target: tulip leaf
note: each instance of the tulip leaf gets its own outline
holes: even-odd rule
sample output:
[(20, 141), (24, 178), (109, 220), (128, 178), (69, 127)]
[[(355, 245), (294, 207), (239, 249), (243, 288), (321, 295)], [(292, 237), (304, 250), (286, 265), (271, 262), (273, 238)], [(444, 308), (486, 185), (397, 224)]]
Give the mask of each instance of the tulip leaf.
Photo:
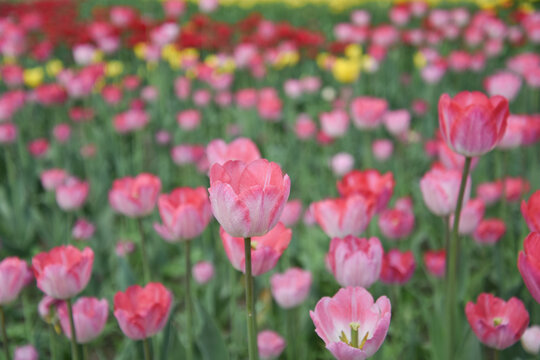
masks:
[(202, 323), (202, 329), (197, 339), (197, 346), (204, 360), (229, 360), (229, 352), (225, 344), (222, 334), (215, 321), (198, 301), (193, 301), (199, 315), (199, 318)]

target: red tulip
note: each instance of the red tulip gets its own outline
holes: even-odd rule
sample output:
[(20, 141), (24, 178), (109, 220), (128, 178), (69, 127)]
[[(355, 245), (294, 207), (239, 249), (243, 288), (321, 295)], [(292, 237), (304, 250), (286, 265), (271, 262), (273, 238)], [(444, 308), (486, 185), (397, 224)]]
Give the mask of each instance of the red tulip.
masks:
[(278, 222), (290, 192), (290, 180), (287, 174), (283, 175), (279, 165), (269, 162), (265, 159), (259, 159), (247, 164), (241, 161), (229, 161), (222, 165), (215, 163), (210, 170), (210, 186), (209, 191), (213, 214), (227, 233), (235, 237), (247, 237), (260, 236), (269, 232)]
[(291, 268), (281, 274), (277, 273), (273, 275), (270, 280), (272, 294), (276, 302), (283, 308), (287, 309), (295, 307), (301, 304), (306, 299), (309, 294), (312, 280), (311, 272), (297, 268)]
[(390, 239), (398, 239), (407, 237), (413, 230), (415, 219), (412, 209), (402, 209), (395, 207), (397, 208), (383, 210), (380, 214), (378, 223), (380, 229), (384, 236)]
[(363, 195), (355, 194), (345, 198), (327, 199), (312, 204), (311, 209), (316, 220), (326, 234), (331, 238), (336, 237), (342, 238), (348, 235), (358, 236), (367, 228), (372, 216), (372, 209), (371, 204)]
[(7, 257), (0, 262), (0, 306), (7, 304), (15, 300), (18, 296), (20, 292), (26, 284), (28, 274), (30, 270), (26, 262), (16, 257)]
[(540, 233), (532, 232), (524, 239), (524, 251), (519, 252), (518, 261), (518, 268), (525, 284), (533, 298), (540, 304)]
[(426, 251), (424, 254), (424, 262), (427, 269), (430, 274), (436, 277), (444, 277), (446, 269), (446, 252), (443, 248), (443, 250), (433, 251)]
[(317, 304), (314, 311), (310, 311), (310, 315), (315, 325), (315, 332), (323, 339), (327, 348), (337, 360), (352, 360), (365, 359), (375, 354), (382, 344), (386, 336), (390, 324), (391, 314), (391, 306), (390, 301), (386, 296), (382, 296), (375, 302), (372, 296), (366, 289), (359, 287), (347, 287), (339, 290), (332, 298), (326, 297), (322, 298)]
[(381, 271), (380, 278), (383, 283), (390, 284), (404, 284), (409, 281), (415, 271), (416, 265), (413, 253), (411, 251), (401, 252), (396, 249), (392, 249), (383, 255), (382, 269)]
[[(107, 300), (88, 297), (80, 297), (73, 305), (73, 317), (76, 337), (79, 344), (85, 344), (97, 338), (104, 329), (108, 315), (108, 305)], [(71, 340), (71, 329), (68, 311), (66, 303), (62, 302), (58, 307), (57, 312), (63, 332)]]
[(159, 194), (161, 190), (161, 182), (159, 178), (151, 174), (142, 173), (134, 178), (128, 177), (122, 178), (114, 181), (112, 188), (109, 192), (109, 203), (114, 210), (129, 217), (139, 217), (148, 215), (152, 212), (156, 203)]
[(493, 244), (497, 243), (500, 239), (506, 232), (506, 226), (503, 220), (497, 219), (483, 219), (478, 225), (475, 230), (473, 234), (474, 239), (477, 243), (484, 244)]
[(353, 236), (348, 236), (342, 239), (338, 238), (333, 238), (330, 243), (330, 248), (326, 258), (327, 265), (333, 274), (337, 282), (343, 287), (350, 286), (359, 286), (367, 288), (377, 281), (381, 272), (383, 249), (379, 239), (374, 237), (368, 239), (364, 238), (357, 238)]
[(132, 340), (140, 340), (148, 338), (158, 333), (165, 326), (172, 308), (173, 297), (171, 292), (160, 283), (148, 283), (144, 288), (138, 285), (134, 285), (127, 288), (125, 292), (117, 292), (114, 297), (114, 314), (123, 333)]
[(155, 223), (154, 228), (159, 234), (163, 238), (167, 241), (174, 242), (192, 239), (200, 235), (204, 230), (208, 224), (211, 218), (211, 208), (206, 189), (202, 187), (196, 188), (177, 188), (170, 194), (166, 194), (160, 195), (158, 202), (158, 207), (163, 224)]
[(480, 341), (487, 346), (493, 348), (501, 350), (506, 348), (516, 343), (520, 338), (528, 326), (529, 320), (529, 315), (521, 300), (514, 297), (507, 302), (490, 294), (483, 293), (478, 296), (476, 304), (472, 302), (468, 302), (466, 306), (465, 311), (468, 321), (472, 329)]
[(94, 253), (91, 249), (87, 247), (82, 251), (70, 245), (66, 246), (58, 246), (47, 252), (38, 253), (32, 260), (32, 265), (38, 288), (51, 297), (58, 299), (69, 299), (76, 295), (84, 289), (88, 283), (90, 278), (94, 259)]
[(482, 155), (493, 149), (502, 138), (506, 129), (507, 119), (509, 115), (508, 102), (506, 99), (500, 96), (494, 96), (490, 98), (479, 92), (461, 92), (452, 99), (448, 94), (443, 94), (439, 101), (439, 123), (442, 136), (448, 146), (458, 153), (469, 157)]
[(211, 141), (206, 148), (206, 152), (210, 166), (216, 163), (221, 165), (230, 160), (239, 160), (248, 163), (261, 158), (260, 153), (255, 143), (251, 140), (247, 138), (238, 138), (227, 145), (222, 139), (216, 139)]
[[(292, 231), (284, 226), (283, 224), (278, 222), (276, 226), (264, 235), (260, 236), (255, 236), (251, 238), (252, 275), (257, 276), (263, 274), (273, 269), (284, 251), (289, 245), (292, 235)], [(226, 254), (234, 268), (245, 273), (245, 262), (244, 239), (241, 237), (233, 237), (226, 232), (224, 228), (220, 228), (220, 234)]]
[(353, 170), (343, 177), (337, 184), (337, 188), (341, 196), (347, 196), (353, 194), (363, 194), (367, 199), (373, 203), (375, 213), (378, 213), (386, 207), (392, 195), (395, 183), (392, 172), (389, 172), (383, 175), (376, 170), (372, 169), (363, 171), (357, 170)]
[(540, 190), (534, 193), (529, 199), (528, 201), (522, 200), (521, 207), (521, 211), (524, 218), (531, 232), (540, 232)]

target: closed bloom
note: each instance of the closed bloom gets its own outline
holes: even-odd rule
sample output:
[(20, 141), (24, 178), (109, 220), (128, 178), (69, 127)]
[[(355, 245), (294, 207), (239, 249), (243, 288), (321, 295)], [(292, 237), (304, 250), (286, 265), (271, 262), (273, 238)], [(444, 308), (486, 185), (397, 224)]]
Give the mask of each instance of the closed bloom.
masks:
[(39, 355), (37, 351), (33, 345), (24, 345), (26, 346), (17, 347), (14, 352), (14, 360), (38, 360), (39, 356)]
[(344, 198), (326, 199), (312, 204), (312, 211), (316, 221), (330, 238), (337, 237), (342, 238), (348, 235), (353, 235), (358, 236), (367, 228), (372, 216), (372, 212), (371, 203), (362, 195), (356, 194)]
[(261, 158), (260, 153), (255, 143), (251, 139), (245, 138), (237, 138), (228, 144), (221, 139), (216, 139), (211, 141), (206, 148), (206, 152), (210, 166), (216, 163), (221, 165), (230, 160), (239, 160), (248, 163)]
[(391, 134), (395, 136), (399, 136), (405, 133), (409, 130), (411, 117), (410, 113), (405, 108), (400, 110), (390, 111), (386, 112), (383, 119), (385, 127)]
[(391, 140), (385, 139), (376, 139), (372, 144), (372, 151), (374, 156), (377, 160), (382, 162), (388, 160), (391, 156), (393, 152), (394, 148), (393, 143)]
[(323, 132), (327, 135), (332, 138), (336, 138), (344, 136), (349, 126), (349, 117), (346, 111), (338, 109), (329, 112), (325, 112), (320, 115), (320, 122)]
[[(292, 235), (292, 231), (284, 226), (283, 224), (278, 222), (275, 227), (263, 236), (256, 236), (251, 238), (252, 275), (257, 276), (263, 274), (273, 269), (284, 251), (289, 245)], [(234, 268), (245, 273), (245, 262), (244, 239), (241, 237), (233, 237), (222, 227), (220, 230), (220, 234), (226, 254)]]
[(490, 96), (500, 95), (510, 101), (514, 100), (521, 88), (522, 82), (521, 78), (517, 75), (511, 72), (507, 71), (503, 71), (492, 75), (488, 77), (484, 80), (484, 87), (489, 95)]
[(413, 253), (411, 251), (401, 252), (396, 249), (392, 249), (383, 255), (383, 260), (380, 278), (383, 283), (390, 284), (404, 284), (409, 281), (415, 271), (416, 265)]
[(18, 296), (20, 292), (26, 284), (27, 275), (29, 270), (26, 262), (16, 257), (7, 257), (0, 262), (0, 306), (7, 304), (15, 300)]
[(387, 109), (388, 105), (387, 101), (383, 99), (371, 97), (358, 97), (353, 100), (351, 104), (351, 112), (354, 125), (359, 129), (371, 129), (379, 126)]
[(60, 208), (66, 211), (74, 210), (80, 208), (84, 203), (88, 195), (89, 190), (89, 186), (88, 182), (77, 179), (73, 177), (69, 177), (63, 184), (59, 185), (56, 189), (56, 200)]
[(190, 110), (185, 110), (177, 114), (177, 121), (181, 129), (188, 131), (196, 129), (200, 125), (201, 121), (201, 115), (199, 111), (194, 109), (188, 109)]
[(257, 341), (259, 356), (263, 360), (277, 359), (283, 351), (286, 346), (285, 340), (277, 333), (273, 331), (269, 330), (265, 330), (260, 332), (257, 337)]
[(347, 196), (351, 194), (362, 194), (373, 204), (375, 213), (378, 213), (386, 207), (392, 195), (395, 183), (392, 172), (381, 174), (376, 170), (371, 169), (362, 171), (358, 170), (353, 170), (346, 175), (339, 181), (337, 183), (337, 188), (341, 196)]
[(508, 101), (501, 96), (496, 95), (490, 98), (479, 92), (465, 92), (458, 93), (453, 99), (447, 94), (443, 94), (439, 101), (439, 123), (442, 136), (448, 146), (461, 155), (469, 156), (480, 156), (492, 150), (502, 138), (506, 129), (507, 119), (509, 115)]
[(349, 286), (359, 286), (367, 288), (377, 281), (381, 272), (383, 252), (382, 246), (378, 238), (374, 237), (368, 239), (364, 238), (357, 238), (353, 236), (348, 236), (342, 239), (336, 237), (331, 240), (329, 252), (326, 256), (326, 262), (328, 267), (331, 271), (339, 284), (344, 287)]
[(503, 185), (501, 181), (496, 181), (494, 182), (488, 182), (480, 184), (476, 187), (476, 191), (478, 198), (482, 199), (485, 204), (489, 206), (493, 204), (498, 201), (501, 197), (503, 192)]
[(523, 246), (524, 250), (519, 253), (518, 260), (518, 268), (524, 282), (533, 298), (540, 304), (540, 233), (532, 232), (525, 238)]
[(366, 289), (359, 287), (347, 287), (339, 290), (334, 297), (323, 297), (317, 304), (314, 311), (309, 312), (314, 323), (316, 333), (323, 339), (327, 348), (337, 360), (363, 360), (375, 354), (382, 344), (386, 336), (391, 321), (391, 307), (390, 300), (385, 296), (380, 297), (376, 302)]
[(300, 199), (295, 199), (287, 202), (285, 206), (281, 215), (280, 220), (286, 227), (291, 227), (297, 223), (300, 218), (302, 214), (302, 203)]
[(161, 190), (161, 182), (159, 178), (151, 174), (142, 173), (134, 178), (128, 177), (121, 178), (114, 181), (112, 188), (109, 192), (109, 203), (114, 210), (129, 217), (140, 217), (150, 214), (153, 210), (159, 194)]
[[(97, 338), (104, 329), (108, 315), (108, 305), (107, 300), (88, 297), (80, 297), (73, 305), (73, 317), (77, 342), (80, 344), (85, 344)], [(72, 335), (67, 306), (63, 301), (58, 307), (58, 315), (63, 332), (70, 340)]]
[(95, 226), (91, 223), (84, 219), (78, 219), (72, 230), (72, 235), (75, 239), (80, 240), (84, 240), (89, 239), (93, 235), (95, 230)]
[(439, 278), (445, 276), (446, 264), (446, 251), (443, 249), (438, 251), (434, 250), (433, 251), (429, 250), (424, 253), (424, 261), (426, 268), (431, 275)]
[(342, 176), (351, 171), (354, 166), (354, 156), (349, 153), (345, 152), (341, 152), (336, 154), (331, 158), (330, 162), (330, 166), (334, 175), (338, 176)]
[(134, 285), (127, 288), (125, 292), (117, 292), (114, 297), (114, 314), (123, 333), (132, 340), (140, 340), (148, 338), (158, 333), (165, 325), (168, 319), (172, 306), (172, 293), (160, 283), (148, 283), (144, 288), (138, 285)]
[(534, 193), (529, 199), (528, 201), (522, 200), (521, 207), (521, 211), (524, 218), (531, 232), (540, 232), (540, 190)]
[(171, 194), (161, 194), (158, 201), (158, 208), (163, 224), (155, 223), (154, 227), (160, 236), (167, 241), (173, 242), (192, 239), (200, 235), (204, 230), (208, 224), (211, 218), (211, 208), (207, 193), (204, 187), (194, 188), (176, 188)]
[(291, 268), (283, 273), (277, 273), (272, 276), (270, 280), (272, 294), (276, 302), (283, 308), (288, 309), (299, 305), (308, 297), (312, 281), (312, 277), (310, 272), (299, 268)]
[(487, 346), (493, 348), (501, 350), (506, 348), (516, 343), (525, 331), (529, 323), (529, 315), (522, 301), (514, 297), (507, 302), (488, 293), (483, 293), (478, 296), (476, 304), (472, 302), (468, 302), (466, 306), (465, 311), (468, 321), (472, 329), (480, 341)]
[(480, 222), (473, 233), (473, 237), (476, 242), (482, 244), (493, 244), (497, 243), (500, 239), (506, 232), (506, 226), (503, 220), (497, 219), (485, 219)]
[[(431, 212), (438, 216), (447, 216), (451, 214), (455, 211), (457, 205), (459, 189), (462, 175), (460, 171), (434, 168), (424, 175), (420, 181), (420, 186), (423, 198), (426, 205)], [(470, 177), (465, 188), (464, 202), (468, 202), (470, 191)]]
[(229, 235), (236, 237), (247, 237), (260, 236), (269, 232), (278, 222), (290, 192), (290, 180), (287, 174), (283, 175), (281, 168), (275, 163), (270, 162), (265, 159), (259, 159), (247, 164), (241, 161), (229, 161), (222, 165), (215, 163), (210, 170), (210, 200), (214, 216)]
[(380, 214), (378, 222), (379, 227), (384, 236), (390, 239), (399, 239), (407, 237), (413, 231), (415, 219), (412, 209), (406, 208), (398, 208), (397, 206), (393, 209), (389, 209), (383, 210)]
[(94, 252), (88, 247), (81, 251), (70, 245), (66, 246), (58, 246), (47, 252), (38, 253), (32, 260), (32, 265), (38, 288), (51, 297), (58, 299), (69, 299), (76, 295), (84, 289), (88, 283), (90, 278), (94, 259)]
[[(469, 200), (464, 206), (461, 213), (460, 218), (458, 229), (459, 234), (463, 235), (467, 235), (473, 233), (481, 221), (484, 215), (485, 211), (485, 205), (483, 201), (479, 198)], [(453, 227), (454, 217), (453, 213), (450, 218), (450, 226)]]
[(521, 338), (521, 343), (524, 350), (530, 354), (536, 355), (540, 353), (540, 326), (536, 325), (530, 327), (526, 329)]
[(193, 276), (197, 283), (201, 284), (205, 284), (207, 283), (213, 278), (214, 274), (214, 267), (212, 263), (207, 261), (201, 261), (196, 264), (192, 267)]

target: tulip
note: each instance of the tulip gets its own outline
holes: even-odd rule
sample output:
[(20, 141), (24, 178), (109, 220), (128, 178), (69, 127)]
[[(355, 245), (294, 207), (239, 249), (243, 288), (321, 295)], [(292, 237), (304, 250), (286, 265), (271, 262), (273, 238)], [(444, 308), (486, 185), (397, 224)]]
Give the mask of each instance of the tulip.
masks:
[(424, 262), (427, 269), (430, 274), (436, 277), (444, 277), (446, 268), (446, 252), (444, 249), (437, 251), (426, 251), (424, 254)]
[(388, 105), (386, 100), (372, 97), (358, 97), (353, 100), (351, 104), (351, 112), (354, 125), (359, 129), (372, 129), (378, 127), (382, 120)]
[(443, 94), (439, 101), (439, 123), (442, 137), (451, 149), (462, 155), (469, 157), (482, 155), (493, 149), (502, 138), (506, 129), (507, 119), (509, 115), (508, 101), (500, 96), (494, 96), (490, 98), (479, 92), (461, 92), (452, 99), (448, 94)]
[(415, 219), (412, 209), (401, 209), (397, 208), (383, 210), (380, 214), (378, 222), (379, 227), (384, 236), (390, 239), (398, 239), (407, 237), (413, 230)]
[(364, 195), (366, 199), (373, 203), (375, 213), (378, 213), (386, 207), (392, 195), (395, 183), (392, 172), (390, 172), (383, 175), (376, 170), (371, 169), (363, 171), (358, 170), (354, 170), (350, 172), (337, 182), (337, 188), (341, 196), (347, 196), (353, 194), (360, 194)]
[(17, 133), (18, 133), (16, 124), (10, 123), (1, 123), (0, 126), (0, 144), (9, 144), (14, 143), (17, 137)]
[(149, 215), (153, 210), (161, 189), (161, 182), (159, 178), (150, 174), (143, 173), (134, 178), (128, 177), (115, 180), (113, 184), (112, 188), (109, 192), (109, 201), (112, 208), (116, 211), (130, 217), (139, 217)]
[(376, 302), (368, 291), (360, 287), (347, 287), (339, 290), (332, 298), (328, 297), (322, 298), (317, 304), (314, 311), (310, 311), (310, 315), (314, 323), (316, 333), (323, 339), (327, 348), (337, 360), (365, 359), (373, 355), (381, 346), (386, 336), (390, 324), (391, 314), (391, 307), (390, 300), (385, 296), (381, 296)]
[(521, 88), (522, 82), (521, 78), (517, 75), (511, 72), (506, 71), (502, 71), (492, 75), (488, 77), (484, 80), (484, 87), (489, 95), (490, 96), (500, 95), (510, 101), (514, 100), (518, 94)]
[(261, 158), (260, 153), (255, 143), (251, 140), (247, 138), (238, 138), (227, 145), (224, 140), (218, 139), (213, 140), (207, 145), (206, 152), (210, 166), (216, 163), (221, 165), (230, 160), (239, 160), (248, 163)]
[(95, 230), (95, 226), (91, 223), (89, 222), (84, 219), (78, 219), (72, 230), (72, 235), (75, 239), (80, 240), (86, 240), (93, 236)]
[(393, 152), (394, 148), (394, 146), (391, 140), (385, 139), (377, 139), (379, 140), (375, 140), (372, 144), (372, 151), (374, 156), (376, 160), (383, 162), (390, 158)]
[(383, 118), (384, 124), (389, 133), (395, 136), (399, 136), (405, 133), (409, 130), (410, 124), (411, 114), (405, 109), (400, 110), (386, 112)]
[(258, 350), (261, 360), (267, 360), (274, 359), (278, 358), (285, 348), (286, 344), (285, 340), (277, 333), (269, 330), (265, 330), (260, 332), (257, 337)]
[(493, 204), (498, 201), (501, 197), (503, 192), (503, 186), (502, 182), (498, 181), (496, 182), (488, 182), (480, 184), (476, 188), (476, 192), (478, 197), (488, 206)]
[[(107, 300), (87, 297), (80, 297), (73, 305), (73, 317), (75, 329), (75, 333), (77, 336), (77, 342), (80, 344), (85, 344), (97, 338), (104, 329), (108, 315), (108, 305)], [(58, 315), (62, 329), (65, 335), (70, 339), (72, 338), (70, 321), (66, 304), (63, 303), (58, 306)]]
[(7, 257), (0, 262), (0, 307), (14, 301), (26, 284), (29, 270), (28, 264), (24, 261), (16, 257)]
[(287, 227), (291, 227), (295, 225), (301, 217), (302, 213), (302, 203), (300, 199), (295, 199), (289, 201), (286, 203), (280, 218), (280, 222), (281, 222)]
[(402, 285), (409, 281), (415, 271), (416, 265), (413, 253), (411, 251), (401, 252), (396, 249), (392, 249), (383, 255), (381, 272), (380, 274), (380, 278), (383, 283), (390, 284), (398, 284)]
[(84, 203), (88, 195), (89, 190), (89, 186), (88, 182), (82, 181), (72, 177), (65, 179), (63, 184), (58, 185), (56, 188), (56, 200), (60, 208), (66, 211), (74, 210), (80, 208)]
[[(463, 208), (458, 229), (459, 235), (465, 235), (473, 233), (480, 223), (484, 215), (485, 209), (484, 202), (480, 199), (472, 199), (467, 202)], [(454, 218), (451, 214), (450, 221), (450, 226), (453, 226)]]
[(208, 283), (214, 276), (214, 267), (212, 263), (207, 261), (201, 261), (194, 265), (192, 270), (194, 279), (198, 283), (202, 285)]
[(206, 190), (202, 186), (194, 189), (190, 188), (177, 188), (170, 194), (166, 194), (160, 195), (158, 202), (158, 207), (163, 224), (154, 224), (155, 229), (161, 237), (170, 242), (174, 242), (192, 239), (200, 235), (208, 224), (211, 218), (211, 211), (210, 204)]
[(465, 311), (468, 321), (472, 329), (480, 341), (487, 346), (495, 349), (502, 350), (516, 343), (524, 333), (529, 323), (529, 315), (522, 301), (514, 297), (507, 302), (490, 294), (483, 293), (478, 296), (476, 304), (472, 302), (468, 302), (466, 306)]
[(33, 257), (32, 262), (33, 269), (37, 282), (38, 288), (48, 295), (54, 298), (63, 300), (71, 298), (76, 295), (84, 289), (88, 283), (90, 278), (94, 259), (94, 253), (91, 249), (87, 247), (82, 251), (72, 246), (59, 246), (54, 248), (48, 252), (42, 252)]
[(540, 326), (536, 325), (530, 327), (526, 329), (521, 338), (521, 343), (524, 350), (530, 354), (535, 355), (540, 354)]
[(330, 166), (335, 176), (342, 176), (351, 171), (354, 166), (354, 156), (349, 153), (345, 152), (336, 153), (332, 158), (330, 162)]
[(291, 268), (281, 274), (277, 273), (272, 276), (270, 280), (272, 294), (275, 300), (282, 308), (289, 309), (299, 305), (308, 297), (312, 279), (311, 272), (296, 268)]
[(37, 351), (33, 345), (24, 345), (26, 346), (17, 347), (14, 352), (14, 360), (38, 360), (39, 356), (39, 355)]
[(524, 218), (531, 232), (540, 232), (540, 191), (536, 191), (529, 199), (528, 201), (522, 200), (521, 207), (521, 211)]
[[(458, 192), (460, 189), (460, 183), (462, 176), (460, 171), (442, 169), (438, 168), (434, 168), (424, 175), (420, 181), (420, 186), (423, 198), (426, 205), (430, 211), (439, 216), (447, 216), (453, 213), (456, 209), (458, 201)], [(470, 178), (465, 191), (465, 202), (469, 198), (470, 188)]]
[[(256, 276), (263, 274), (273, 269), (284, 251), (288, 246), (292, 236), (292, 231), (284, 226), (282, 223), (278, 223), (275, 227), (263, 236), (256, 236), (251, 238), (252, 274)], [(244, 243), (243, 238), (230, 236), (223, 227), (220, 230), (220, 234), (226, 254), (234, 268), (245, 273), (245, 264)]]
[(269, 232), (278, 222), (290, 192), (290, 180), (287, 174), (283, 175), (279, 165), (269, 162), (265, 159), (259, 159), (247, 164), (240, 161), (228, 161), (222, 165), (215, 163), (210, 170), (210, 186), (209, 191), (213, 214), (224, 229), (230, 236), (246, 238), (256, 236), (261, 236)]
[(185, 110), (177, 114), (177, 121), (181, 129), (188, 131), (196, 129), (200, 125), (201, 119), (201, 113), (197, 110), (191, 109), (189, 110)]
[(352, 195), (345, 198), (327, 199), (312, 204), (312, 211), (316, 220), (326, 234), (331, 238), (336, 237), (342, 238), (348, 235), (358, 236), (366, 229), (372, 216), (372, 210), (371, 205), (364, 196), (358, 194)]
[(518, 177), (514, 178), (507, 177), (503, 181), (503, 185), (504, 189), (503, 193), (507, 202), (516, 202), (520, 201), (525, 194), (529, 192), (530, 188), (530, 183), (526, 179)]
[(347, 113), (343, 110), (336, 109), (330, 112), (325, 112), (320, 114), (320, 122), (322, 130), (327, 135), (332, 138), (336, 138), (344, 136), (347, 131), (349, 124), (349, 118)]
[(525, 238), (523, 246), (524, 250), (519, 253), (518, 260), (518, 268), (524, 282), (533, 298), (540, 304), (540, 233), (532, 232)]
[(479, 223), (474, 232), (473, 235), (474, 240), (478, 243), (481, 244), (489, 245), (497, 243), (500, 239), (506, 232), (506, 226), (503, 220), (497, 219), (484, 219)]
[(294, 129), (297, 137), (301, 140), (305, 140), (313, 137), (317, 130), (315, 122), (306, 114), (301, 114), (297, 117)]

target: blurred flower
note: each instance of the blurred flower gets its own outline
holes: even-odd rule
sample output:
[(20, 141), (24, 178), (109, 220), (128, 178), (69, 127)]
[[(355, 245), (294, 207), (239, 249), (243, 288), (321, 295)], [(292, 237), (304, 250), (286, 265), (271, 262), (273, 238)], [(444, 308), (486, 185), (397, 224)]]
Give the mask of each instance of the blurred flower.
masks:
[(80, 240), (86, 240), (93, 236), (95, 230), (95, 226), (93, 224), (82, 218), (77, 220), (72, 230), (72, 235), (75, 239)]
[(402, 285), (406, 283), (411, 279), (416, 267), (416, 263), (412, 251), (401, 252), (396, 249), (391, 249), (383, 255), (382, 269), (381, 271), (380, 278), (383, 283), (390, 284), (398, 284)]
[(358, 236), (367, 228), (372, 216), (371, 204), (365, 197), (359, 194), (354, 194), (343, 198), (327, 199), (313, 203), (311, 209), (316, 220), (326, 234), (331, 238), (335, 237), (342, 238), (348, 235)]
[(540, 326), (535, 325), (526, 329), (521, 338), (521, 343), (523, 348), (526, 352), (530, 354), (535, 355), (540, 353)]
[(238, 138), (227, 144), (223, 139), (214, 139), (206, 146), (206, 152), (210, 166), (216, 163), (222, 165), (231, 160), (239, 160), (248, 163), (261, 158), (261, 156), (256, 144), (251, 139), (245, 138)]
[[(462, 175), (460, 171), (443, 169), (444, 168), (434, 168), (424, 175), (420, 181), (420, 186), (423, 198), (426, 205), (431, 212), (438, 216), (447, 216), (453, 213), (457, 205), (459, 189)], [(465, 190), (463, 201), (466, 203), (469, 198), (471, 183), (469, 177)]]
[(434, 250), (429, 250), (424, 253), (424, 261), (426, 268), (431, 275), (440, 278), (445, 276), (446, 266), (446, 250), (443, 249), (438, 251)]
[(159, 178), (151, 174), (143, 173), (135, 177), (126, 177), (115, 180), (109, 194), (109, 202), (111, 206), (115, 211), (120, 213), (129, 217), (139, 217), (148, 215), (153, 211), (159, 194), (161, 190), (161, 182)]
[(28, 264), (24, 261), (16, 257), (5, 257), (0, 263), (0, 306), (5, 305), (15, 300), (18, 296), (20, 292), (26, 284), (26, 281), (29, 270)]
[(474, 240), (479, 244), (490, 245), (497, 243), (500, 239), (506, 232), (506, 226), (503, 220), (497, 219), (484, 219), (479, 223), (474, 232), (473, 235)]
[(277, 333), (271, 330), (260, 331), (257, 337), (257, 341), (259, 356), (263, 360), (277, 359), (286, 347), (286, 343), (284, 339)]
[(39, 355), (37, 351), (33, 345), (29, 344), (29, 345), (22, 346), (15, 348), (14, 355), (14, 360), (38, 360), (39, 356)]
[[(80, 297), (73, 305), (73, 318), (77, 343), (82, 344), (88, 343), (98, 337), (105, 327), (108, 315), (108, 305), (107, 300), (88, 297)], [(62, 329), (68, 339), (72, 339), (72, 333), (70, 324), (70, 320), (66, 303), (62, 302), (58, 307), (58, 315)]]
[(521, 207), (521, 211), (524, 218), (531, 232), (540, 232), (540, 190), (534, 193), (529, 199), (528, 201), (522, 200)]
[(306, 299), (309, 294), (312, 280), (311, 272), (297, 268), (290, 268), (283, 273), (277, 273), (273, 275), (270, 280), (272, 294), (276, 302), (283, 308), (287, 309), (295, 307), (301, 304)]
[(192, 267), (193, 276), (195, 280), (198, 284), (205, 284), (209, 282), (214, 276), (214, 267), (212, 263), (207, 261), (201, 261), (196, 264)]
[(59, 184), (56, 188), (56, 200), (59, 207), (63, 210), (68, 211), (75, 210), (81, 207), (85, 202), (87, 198), (89, 191), (89, 183), (85, 181), (82, 181), (74, 177), (67, 177), (63, 183)]

